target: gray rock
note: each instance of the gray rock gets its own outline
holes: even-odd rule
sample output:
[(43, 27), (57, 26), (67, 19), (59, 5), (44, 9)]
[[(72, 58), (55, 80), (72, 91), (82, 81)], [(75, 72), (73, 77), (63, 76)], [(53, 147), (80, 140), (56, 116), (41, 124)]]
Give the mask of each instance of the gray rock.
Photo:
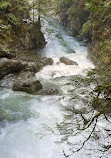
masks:
[(37, 94), (38, 91), (42, 89), (42, 83), (41, 85), (40, 81), (36, 80), (37, 81), (29, 81), (31, 82), (27, 81), (24, 81), (20, 83), (21, 82), (16, 82), (13, 86), (13, 90), (16, 91), (21, 91), (31, 94)]
[(14, 60), (5, 58), (1, 58), (0, 61), (0, 79), (1, 79), (7, 75), (11, 73), (14, 73), (19, 72), (26, 68), (27, 64), (26, 62)]
[(44, 67), (48, 65), (52, 65), (53, 64), (53, 60), (50, 58), (44, 57), (40, 57), (39, 55), (38, 59), (35, 60), (35, 62), (28, 62), (28, 66), (26, 67), (26, 71), (28, 71), (35, 72), (35, 73), (39, 71)]
[(51, 88), (50, 89), (43, 87), (39, 80), (38, 81), (35, 77), (35, 73), (31, 72), (27, 72), (29, 71), (25, 72), (22, 72), (18, 75), (17, 75), (12, 88), (14, 91), (21, 91), (25, 92), (29, 94), (40, 95), (55, 95), (59, 94), (59, 91), (57, 89)]
[(39, 69), (40, 69), (38, 64), (34, 62), (28, 62), (28, 66), (26, 67), (25, 71), (35, 72), (35, 73), (39, 71)]
[(17, 73), (23, 71), (28, 71), (36, 73), (37, 72), (45, 66), (47, 65), (51, 65), (53, 64), (53, 60), (50, 58), (44, 57), (40, 57), (36, 60), (35, 58), (35, 62), (30, 62), (19, 60), (20, 61), (13, 59), (1, 58), (0, 61), (0, 79), (1, 79), (7, 75), (13, 73)]
[(43, 57), (39, 57), (39, 61), (38, 59), (37, 63), (38, 66), (41, 70), (44, 66), (51, 65), (53, 64), (53, 59), (51, 58)]
[(78, 65), (77, 62), (70, 60), (64, 57), (61, 57), (60, 60), (60, 62), (64, 63), (66, 65)]
[(37, 92), (43, 88), (41, 83), (39, 82), (41, 81), (36, 80), (35, 75), (35, 73), (31, 72), (27, 72), (29, 71), (25, 72), (22, 72), (18, 75), (17, 76), (14, 82), (12, 89), (15, 91), (21, 91), (31, 94), (37, 94)]
[(24, 41), (22, 41), (23, 45), (24, 48), (27, 49), (35, 49), (40, 48), (44, 46), (45, 46), (46, 43), (45, 40), (44, 36), (41, 30), (41, 26), (39, 22), (37, 20), (34, 24), (34, 25), (33, 29), (32, 26), (27, 33)]

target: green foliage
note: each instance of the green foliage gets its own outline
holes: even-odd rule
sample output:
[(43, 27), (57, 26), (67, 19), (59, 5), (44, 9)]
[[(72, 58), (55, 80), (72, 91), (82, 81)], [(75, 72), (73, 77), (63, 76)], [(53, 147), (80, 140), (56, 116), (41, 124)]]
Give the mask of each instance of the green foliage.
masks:
[(17, 16), (13, 15), (15, 14), (9, 13), (7, 18), (9, 22), (13, 24), (14, 25), (19, 25), (20, 23), (19, 19), (15, 17)]
[(102, 58), (105, 63), (109, 63), (110, 65), (111, 57), (111, 39), (106, 39), (106, 40), (100, 43), (101, 50), (101, 54)]
[(6, 1), (1, 1), (0, 4), (0, 9), (6, 9), (9, 4), (10, 6), (10, 3)]
[[(80, 36), (92, 39), (93, 47), (93, 51), (98, 54), (99, 60), (100, 60), (105, 64), (109, 64), (110, 66), (111, 56), (111, 28), (110, 30), (111, 24), (111, 1), (109, 0), (90, 0), (92, 1), (87, 0), (85, 4), (85, 8), (89, 10), (90, 11), (90, 15), (86, 22), (83, 26), (81, 31), (80, 32)], [(97, 52), (98, 51), (100, 52)]]
[(80, 32), (80, 36), (83, 36), (87, 38), (91, 38), (93, 33), (92, 29), (93, 31), (98, 25), (98, 23), (94, 21), (93, 23), (91, 20), (86, 20), (88, 21), (84, 24), (83, 25), (82, 30)]
[(8, 25), (4, 24), (2, 20), (0, 20), (0, 35), (4, 38), (8, 38), (9, 33), (10, 35), (11, 25)]
[[(86, 8), (90, 10), (90, 15), (88, 21), (87, 20), (86, 24), (83, 25), (83, 33), (86, 26), (87, 26), (88, 31), (91, 27), (92, 28), (91, 31), (92, 32), (97, 30), (97, 26), (98, 27), (100, 28), (102, 24), (103, 29), (104, 28), (106, 27), (106, 23), (109, 25), (110, 25), (110, 22), (109, 24), (108, 23), (111, 19), (111, 1), (109, 0), (106, 1), (102, 0), (92, 0), (85, 3)], [(88, 23), (88, 27), (87, 25)], [(92, 23), (94, 24), (91, 24)], [(101, 32), (101, 29), (100, 30)]]
[(31, 8), (32, 6), (33, 10), (36, 9), (38, 13), (38, 16), (42, 16), (40, 15), (45, 14), (50, 10), (51, 6), (51, 0), (33, 0), (31, 4)]
[(30, 5), (29, 4), (27, 0), (22, 0), (20, 1), (16, 0), (12, 1), (8, 0), (1, 0), (0, 5), (0, 42), (4, 43), (1, 41), (5, 40), (8, 41), (12, 41), (12, 37), (11, 34), (16, 34), (16, 30), (20, 29), (20, 26), (21, 28), (23, 22), (22, 19), (25, 18), (29, 18)]
[(69, 0), (65, 1), (67, 0), (61, 0), (63, 1), (59, 1), (57, 4), (57, 10), (58, 8), (57, 13), (59, 14), (60, 18), (60, 19), (63, 23), (64, 25), (68, 27), (68, 31), (69, 29), (72, 33), (70, 34), (76, 35), (74, 36), (78, 35), (79, 31), (81, 30), (82, 26), (86, 21), (88, 16), (89, 16), (89, 11), (85, 9), (84, 4), (84, 0)]

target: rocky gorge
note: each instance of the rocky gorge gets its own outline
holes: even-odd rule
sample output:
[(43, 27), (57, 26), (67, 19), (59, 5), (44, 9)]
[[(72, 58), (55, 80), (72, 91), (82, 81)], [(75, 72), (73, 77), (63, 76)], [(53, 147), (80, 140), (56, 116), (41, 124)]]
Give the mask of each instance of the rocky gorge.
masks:
[[(81, 28), (87, 20), (91, 12), (86, 8), (85, 5), (93, 7), (92, 4), (96, 6), (95, 1), (91, 0), (88, 4), (83, 0), (66, 0), (68, 1), (60, 0), (62, 1), (56, 0), (57, 5), (56, 12), (58, 15), (59, 21), (52, 8), (51, 9), (51, 16), (41, 15), (41, 9), (49, 7), (49, 1), (33, 1), (31, 5), (27, 8), (28, 4), (26, 5), (27, 0), (15, 1), (6, 0), (2, 0), (0, 7), (0, 16), (2, 11), (2, 20), (4, 20), (4, 9), (6, 13), (10, 6), (7, 7), (7, 2), (11, 5), (17, 5), (18, 8), (14, 7), (14, 13), (11, 9), (2, 25), (0, 20), (0, 26), (7, 28), (7, 24), (11, 24), (12, 28), (8, 28), (7, 37), (4, 37), (4, 30), (0, 39), (1, 44), (0, 47), (0, 158), (67, 158), (65, 157), (74, 158), (96, 158), (94, 157), (108, 158), (111, 156), (110, 151), (111, 144), (110, 137), (111, 126), (110, 125), (111, 85), (106, 83), (110, 83), (110, 75), (109, 70), (101, 73), (100, 66), (96, 61), (94, 66), (93, 61), (88, 51), (91, 48), (90, 54), (91, 53), (93, 45), (88, 49), (87, 44), (91, 40), (91, 36), (77, 37), (80, 33)], [(13, 12), (11, 14), (16, 16), (16, 21), (19, 17), (19, 23), (13, 20), (9, 22), (10, 18), (10, 12)], [(31, 14), (31, 21), (28, 12), (33, 6)], [(84, 28), (87, 33), (90, 22)], [(36, 6), (39, 14), (35, 14), (37, 13), (34, 8)], [(36, 2), (39, 2), (39, 11)], [(104, 3), (105, 1), (100, 0), (99, 3)], [(53, 0), (53, 2), (51, 1), (54, 7), (56, 7)], [(96, 25), (94, 22), (94, 28)]]

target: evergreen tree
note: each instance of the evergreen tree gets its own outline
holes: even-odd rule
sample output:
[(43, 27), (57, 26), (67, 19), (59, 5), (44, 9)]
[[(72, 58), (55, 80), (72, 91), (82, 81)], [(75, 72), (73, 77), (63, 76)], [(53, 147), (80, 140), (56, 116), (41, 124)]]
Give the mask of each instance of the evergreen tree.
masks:
[(6, 38), (10, 36), (11, 32), (11, 31), (15, 31), (17, 27), (18, 28), (22, 23), (24, 18), (29, 18), (29, 14), (30, 6), (27, 0), (20, 0), (22, 1), (14, 0), (15, 1), (7, 0), (1, 0), (0, 5), (0, 32), (1, 38)]
[[(34, 22), (36, 18), (35, 19), (36, 15), (38, 18), (37, 18), (40, 23), (40, 21), (41, 15), (46, 14), (49, 9), (50, 9), (51, 1), (52, 0), (33, 0), (32, 3), (33, 12), (32, 10), (33, 14), (33, 24), (34, 26)], [(37, 14), (36, 12), (37, 10)]]

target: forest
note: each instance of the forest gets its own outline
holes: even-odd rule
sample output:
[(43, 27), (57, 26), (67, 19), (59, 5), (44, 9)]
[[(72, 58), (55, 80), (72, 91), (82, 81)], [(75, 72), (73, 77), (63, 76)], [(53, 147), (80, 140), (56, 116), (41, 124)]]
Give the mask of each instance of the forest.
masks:
[(12, 0), (0, 0), (0, 158), (79, 158), (111, 158), (111, 0)]

